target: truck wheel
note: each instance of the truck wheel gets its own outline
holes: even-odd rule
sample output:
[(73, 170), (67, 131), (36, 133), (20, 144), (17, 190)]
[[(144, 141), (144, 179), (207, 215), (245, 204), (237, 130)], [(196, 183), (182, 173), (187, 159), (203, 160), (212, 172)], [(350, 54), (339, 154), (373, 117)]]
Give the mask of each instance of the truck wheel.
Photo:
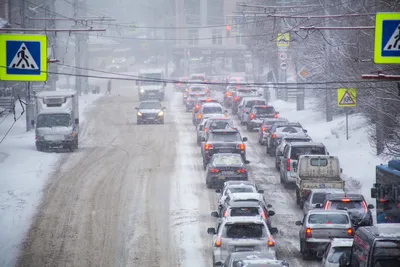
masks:
[(160, 124), (164, 124), (164, 119), (162, 119), (160, 123)]
[(36, 147), (37, 151), (42, 152), (43, 150), (42, 146), (38, 145), (36, 145)]
[(296, 189), (296, 204), (299, 205), (300, 205), (300, 195), (298, 189)]
[(74, 152), (75, 144), (71, 144), (69, 148), (70, 152)]

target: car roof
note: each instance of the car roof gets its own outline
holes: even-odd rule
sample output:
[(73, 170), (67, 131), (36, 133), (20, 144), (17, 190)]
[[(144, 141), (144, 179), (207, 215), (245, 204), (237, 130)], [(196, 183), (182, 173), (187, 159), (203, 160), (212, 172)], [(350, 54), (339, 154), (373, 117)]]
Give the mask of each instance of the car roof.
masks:
[(256, 184), (254, 182), (248, 181), (228, 181), (224, 183), (224, 187), (232, 185), (247, 185), (245, 186), (250, 185), (256, 187)]
[(201, 106), (204, 107), (218, 107), (216, 106), (221, 107), (223, 106), (219, 103), (212, 102), (208, 102), (206, 103), (205, 103)]
[(362, 194), (354, 193), (347, 193), (343, 192), (345, 193), (340, 193), (328, 194), (326, 197), (326, 199), (331, 201), (333, 200), (337, 200), (339, 201), (344, 198), (349, 199), (355, 201), (361, 201), (365, 200), (363, 195)]
[(247, 208), (258, 207), (256, 208), (260, 207), (260, 204), (253, 201), (247, 201), (249, 202), (243, 201), (239, 202), (234, 202), (230, 203), (228, 207), (231, 208), (240, 208), (242, 207)]
[(252, 266), (252, 265), (259, 264), (263, 266), (274, 267), (289, 266), (287, 262), (283, 260), (271, 259), (244, 259), (239, 261), (242, 261), (244, 265), (242, 266), (244, 267), (248, 266), (248, 264)]
[(206, 88), (207, 86), (203, 84), (191, 84), (189, 88), (196, 87)]
[(298, 140), (307, 139), (311, 139), (311, 138), (308, 134), (304, 133), (299, 133), (295, 134), (289, 135), (283, 137), (282, 140), (291, 139), (300, 139)]
[(289, 121), (285, 118), (266, 118), (262, 121), (265, 122), (278, 122), (279, 124), (280, 120), (282, 122), (287, 122)]
[(348, 215), (348, 212), (345, 210), (325, 210), (319, 209), (316, 209), (308, 211), (308, 213), (309, 215), (314, 214), (343, 214)]
[(275, 108), (273, 106), (269, 105), (254, 105), (253, 108), (265, 108), (263, 107)]
[(383, 224), (375, 224), (374, 226), (364, 227), (360, 227), (358, 231), (356, 233), (359, 231), (363, 231), (368, 233), (368, 234), (372, 235), (377, 238), (388, 239), (395, 239), (397, 240), (400, 236), (400, 224), (396, 223), (385, 223)]
[(353, 239), (351, 238), (333, 238), (331, 242), (331, 246), (334, 247), (352, 247), (353, 241)]
[(247, 97), (243, 98), (245, 100), (243, 101), (248, 101), (257, 100), (261, 101), (261, 100), (266, 102), (266, 100), (264, 98), (260, 97)]
[(238, 192), (236, 193), (230, 193), (232, 201), (233, 200), (247, 200), (254, 199), (261, 200), (263, 196), (262, 195), (262, 194), (256, 192), (252, 193), (246, 193)]
[(208, 114), (210, 115), (206, 118), (204, 119), (206, 120), (220, 118), (227, 118), (225, 114)]
[(298, 147), (311, 146), (315, 147), (316, 146), (324, 147), (326, 146), (322, 143), (310, 142), (300, 142), (290, 143), (289, 141), (289, 145), (293, 147)]
[(263, 218), (256, 216), (235, 216), (231, 217), (226, 217), (225, 219), (226, 223), (249, 223), (264, 224)]
[(249, 258), (247, 259), (260, 258), (269, 258), (271, 259), (275, 257), (276, 256), (268, 252), (250, 251), (244, 251), (242, 252), (233, 252), (231, 253), (231, 257), (235, 259), (242, 259)]
[(302, 125), (298, 122), (281, 122), (283, 123), (278, 123), (273, 126), (276, 127), (290, 127), (290, 126), (294, 127), (299, 126), (297, 127), (302, 127)]
[(160, 103), (161, 105), (161, 102), (157, 100), (144, 100), (146, 101), (141, 101), (140, 104), (143, 103)]

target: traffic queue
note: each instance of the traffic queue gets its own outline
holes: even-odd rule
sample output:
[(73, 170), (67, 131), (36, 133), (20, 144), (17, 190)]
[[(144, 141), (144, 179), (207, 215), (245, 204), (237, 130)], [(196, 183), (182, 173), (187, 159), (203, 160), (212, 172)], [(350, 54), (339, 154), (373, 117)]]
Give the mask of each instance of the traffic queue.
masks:
[[(362, 194), (346, 190), (338, 157), (330, 155), (323, 143), (314, 142), (302, 125), (280, 117), (278, 113), (259, 92), (256, 87), (234, 80), (228, 84), (223, 94), (223, 101), (213, 98), (210, 89), (199, 80), (190, 80), (182, 95), (187, 112), (192, 111), (192, 122), (196, 128), (196, 142), (200, 149), (205, 175), (205, 184), (208, 189), (214, 189), (219, 194), (217, 209), (210, 214), (216, 219), (216, 227), (208, 228), (207, 233), (212, 235), (213, 259), (213, 266), (290, 266), (286, 260), (278, 260), (276, 256), (274, 235), (278, 234), (279, 230), (273, 226), (271, 219), (275, 214), (270, 203), (265, 200), (264, 194), (268, 194), (253, 182), (246, 166), (251, 163), (246, 156), (246, 138), (236, 125), (237, 120), (250, 134), (257, 132), (259, 146), (265, 146), (266, 157), (275, 157), (275, 167), (279, 173), (281, 184), (286, 188), (295, 187), (296, 202), (299, 208), (303, 210), (304, 217), (295, 223), (299, 228), (299, 244), (303, 260), (322, 259), (322, 266), (374, 266), (377, 261), (383, 266), (400, 266), (400, 225), (389, 226), (396, 229), (398, 235), (391, 237), (382, 225), (374, 226), (371, 210), (375, 206), (367, 204)], [(398, 249), (388, 254), (374, 254), (376, 242), (384, 244), (392, 244)], [(357, 256), (360, 249), (356, 242), (363, 242), (369, 246), (362, 246), (363, 256)]]

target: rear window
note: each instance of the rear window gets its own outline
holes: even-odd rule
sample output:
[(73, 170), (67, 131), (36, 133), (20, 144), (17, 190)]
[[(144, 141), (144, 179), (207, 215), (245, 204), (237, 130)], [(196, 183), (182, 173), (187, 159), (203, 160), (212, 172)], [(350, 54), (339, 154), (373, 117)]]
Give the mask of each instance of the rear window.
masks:
[(302, 133), (303, 131), (304, 130), (300, 127), (296, 126), (283, 126), (281, 127), (277, 127), (276, 130), (277, 133), (282, 133), (291, 134)]
[(205, 91), (205, 88), (201, 87), (192, 87), (189, 89), (193, 92), (200, 92)]
[(264, 108), (258, 107), (254, 109), (254, 113), (259, 115), (268, 114), (275, 114), (276, 112), (274, 108), (275, 107), (266, 107)]
[(203, 113), (206, 114), (222, 114), (222, 108), (218, 106), (210, 106), (208, 107), (203, 107)]
[(263, 224), (245, 223), (238, 223), (234, 224), (226, 224), (223, 232), (223, 236), (229, 238), (260, 238), (266, 235), (266, 230)]
[(330, 254), (327, 259), (329, 263), (339, 263), (339, 260), (342, 255), (346, 252), (350, 253), (351, 251), (351, 247), (334, 247), (330, 253)]
[(326, 193), (317, 193), (313, 194), (312, 204), (319, 204), (317, 203), (321, 204), (325, 201)]
[(242, 165), (242, 159), (240, 155), (234, 155), (230, 156), (220, 156), (214, 157), (213, 164), (218, 165)]
[(230, 215), (231, 216), (256, 216), (260, 215), (259, 212), (259, 208), (255, 207), (249, 207), (251, 208), (243, 207), (238, 208), (234, 207), (236, 208), (231, 208)]
[(373, 252), (373, 262), (379, 263), (381, 267), (385, 267), (400, 266), (400, 241), (398, 240), (391, 241), (387, 240), (383, 241), (377, 241)]
[(292, 147), (291, 156), (290, 158), (294, 160), (298, 160), (301, 155), (324, 155), (325, 153), (325, 148), (323, 147), (318, 147), (307, 146), (303, 147)]
[(348, 224), (349, 222), (349, 220), (347, 216), (343, 214), (313, 214), (309, 216), (309, 221), (307, 221), (311, 224)]
[(215, 132), (210, 135), (209, 140), (212, 141), (231, 142), (241, 141), (240, 134), (236, 132), (221, 132), (215, 133)]
[(359, 210), (363, 212), (364, 212), (364, 207), (362, 201), (332, 201), (329, 207), (329, 209), (344, 210)]
[(209, 129), (225, 129), (229, 126), (232, 125), (232, 121), (226, 120), (216, 120), (212, 122), (211, 122), (209, 127), (211, 128)]
[(255, 105), (266, 105), (266, 102), (262, 100), (250, 100), (252, 101), (248, 101), (245, 106), (246, 108), (250, 108), (254, 106)]
[(271, 129), (273, 125), (277, 124), (278, 123), (283, 123), (288, 121), (286, 120), (266, 120), (268, 121), (264, 121), (264, 125), (269, 129)]

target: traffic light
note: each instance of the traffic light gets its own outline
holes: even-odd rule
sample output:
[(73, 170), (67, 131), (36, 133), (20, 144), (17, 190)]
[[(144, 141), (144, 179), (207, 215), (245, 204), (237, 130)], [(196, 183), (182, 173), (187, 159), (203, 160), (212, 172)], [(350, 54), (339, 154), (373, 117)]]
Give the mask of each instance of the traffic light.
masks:
[(231, 32), (231, 28), (230, 25), (226, 25), (225, 30), (226, 28), (226, 36), (229, 37), (230, 37)]

